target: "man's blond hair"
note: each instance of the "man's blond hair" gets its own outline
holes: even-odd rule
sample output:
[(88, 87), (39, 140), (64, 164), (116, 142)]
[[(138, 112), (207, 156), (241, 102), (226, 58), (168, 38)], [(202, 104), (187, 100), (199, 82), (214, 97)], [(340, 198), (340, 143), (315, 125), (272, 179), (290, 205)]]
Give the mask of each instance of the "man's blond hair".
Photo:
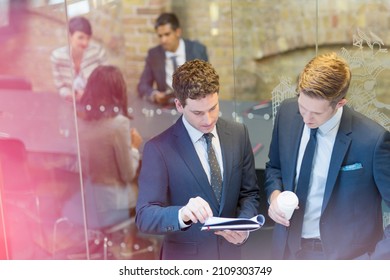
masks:
[(325, 99), (331, 102), (332, 106), (334, 106), (345, 97), (348, 90), (351, 78), (351, 72), (349, 67), (345, 60), (333, 52), (329, 53), (323, 54), (312, 59), (305, 67), (299, 77), (297, 89), (298, 94), (302, 93), (314, 98)]

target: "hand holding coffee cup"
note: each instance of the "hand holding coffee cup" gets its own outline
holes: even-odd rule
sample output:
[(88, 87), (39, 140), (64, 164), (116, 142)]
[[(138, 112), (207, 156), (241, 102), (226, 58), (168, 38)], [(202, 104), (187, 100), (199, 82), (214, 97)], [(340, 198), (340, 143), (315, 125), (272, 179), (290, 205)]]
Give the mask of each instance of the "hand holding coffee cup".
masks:
[(285, 219), (290, 220), (292, 215), (294, 211), (298, 205), (298, 198), (294, 192), (290, 191), (284, 191), (279, 194), (277, 198), (277, 203), (280, 210), (285, 214)]

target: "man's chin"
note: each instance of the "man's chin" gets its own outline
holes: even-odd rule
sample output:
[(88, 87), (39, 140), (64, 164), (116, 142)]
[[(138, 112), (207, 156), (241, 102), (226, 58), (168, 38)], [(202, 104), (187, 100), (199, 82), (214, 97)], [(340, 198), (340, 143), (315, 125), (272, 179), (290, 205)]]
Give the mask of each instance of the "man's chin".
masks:
[(317, 128), (318, 126), (314, 123), (306, 123), (306, 126), (310, 128), (311, 129)]
[(204, 133), (209, 133), (213, 130), (215, 125), (208, 127), (203, 127), (199, 130)]

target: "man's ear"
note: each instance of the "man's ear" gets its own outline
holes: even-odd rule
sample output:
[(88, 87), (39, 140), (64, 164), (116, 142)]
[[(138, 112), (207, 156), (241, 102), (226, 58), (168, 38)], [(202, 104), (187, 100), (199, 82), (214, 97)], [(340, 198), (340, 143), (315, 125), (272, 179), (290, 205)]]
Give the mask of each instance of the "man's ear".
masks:
[(174, 100), (177, 111), (181, 113), (183, 112), (184, 108), (181, 103), (176, 97)]
[(177, 36), (181, 38), (182, 34), (182, 29), (181, 28), (177, 28), (176, 31), (175, 30)]
[(343, 99), (339, 101), (336, 105), (336, 107), (337, 109), (343, 107), (348, 102), (347, 99), (343, 98)]

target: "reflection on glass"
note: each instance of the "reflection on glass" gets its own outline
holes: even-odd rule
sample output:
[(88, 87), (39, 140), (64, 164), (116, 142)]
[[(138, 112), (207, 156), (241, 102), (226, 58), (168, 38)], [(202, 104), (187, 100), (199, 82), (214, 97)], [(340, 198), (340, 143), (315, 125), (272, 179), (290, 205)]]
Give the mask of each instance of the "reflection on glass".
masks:
[(9, 1), (8, 0), (0, 2), (0, 28), (7, 27), (9, 24)]
[(81, 14), (87, 14), (90, 12), (90, 8), (89, 1), (87, 0), (83, 0), (85, 1), (80, 1), (72, 3), (67, 4), (67, 13), (69, 18), (80, 15)]
[[(5, 166), (9, 170), (1, 169), (2, 174), (17, 172), (13, 181), (2, 176), (0, 193), (1, 205), (4, 218), (0, 224), (8, 253), (1, 258), (18, 259), (46, 259), (52, 257), (53, 247), (53, 223), (61, 215), (59, 207), (70, 192), (80, 188), (78, 170), (76, 136), (72, 104), (65, 103), (54, 91), (49, 55), (52, 48), (58, 44), (57, 38), (52, 32), (66, 30), (65, 22), (66, 14), (51, 14), (44, 6), (28, 1), (10, 1), (9, 12), (9, 26), (4, 33), (0, 30), (1, 49), (0, 84), (0, 122), (2, 141), (7, 142), (7, 151), (12, 154), (13, 165), (10, 160)], [(64, 9), (64, 5), (56, 5), (53, 10)], [(67, 42), (66, 36), (61, 42)], [(10, 145), (13, 143), (20, 143), (20, 145)], [(65, 244), (64, 239), (59, 239)]]

